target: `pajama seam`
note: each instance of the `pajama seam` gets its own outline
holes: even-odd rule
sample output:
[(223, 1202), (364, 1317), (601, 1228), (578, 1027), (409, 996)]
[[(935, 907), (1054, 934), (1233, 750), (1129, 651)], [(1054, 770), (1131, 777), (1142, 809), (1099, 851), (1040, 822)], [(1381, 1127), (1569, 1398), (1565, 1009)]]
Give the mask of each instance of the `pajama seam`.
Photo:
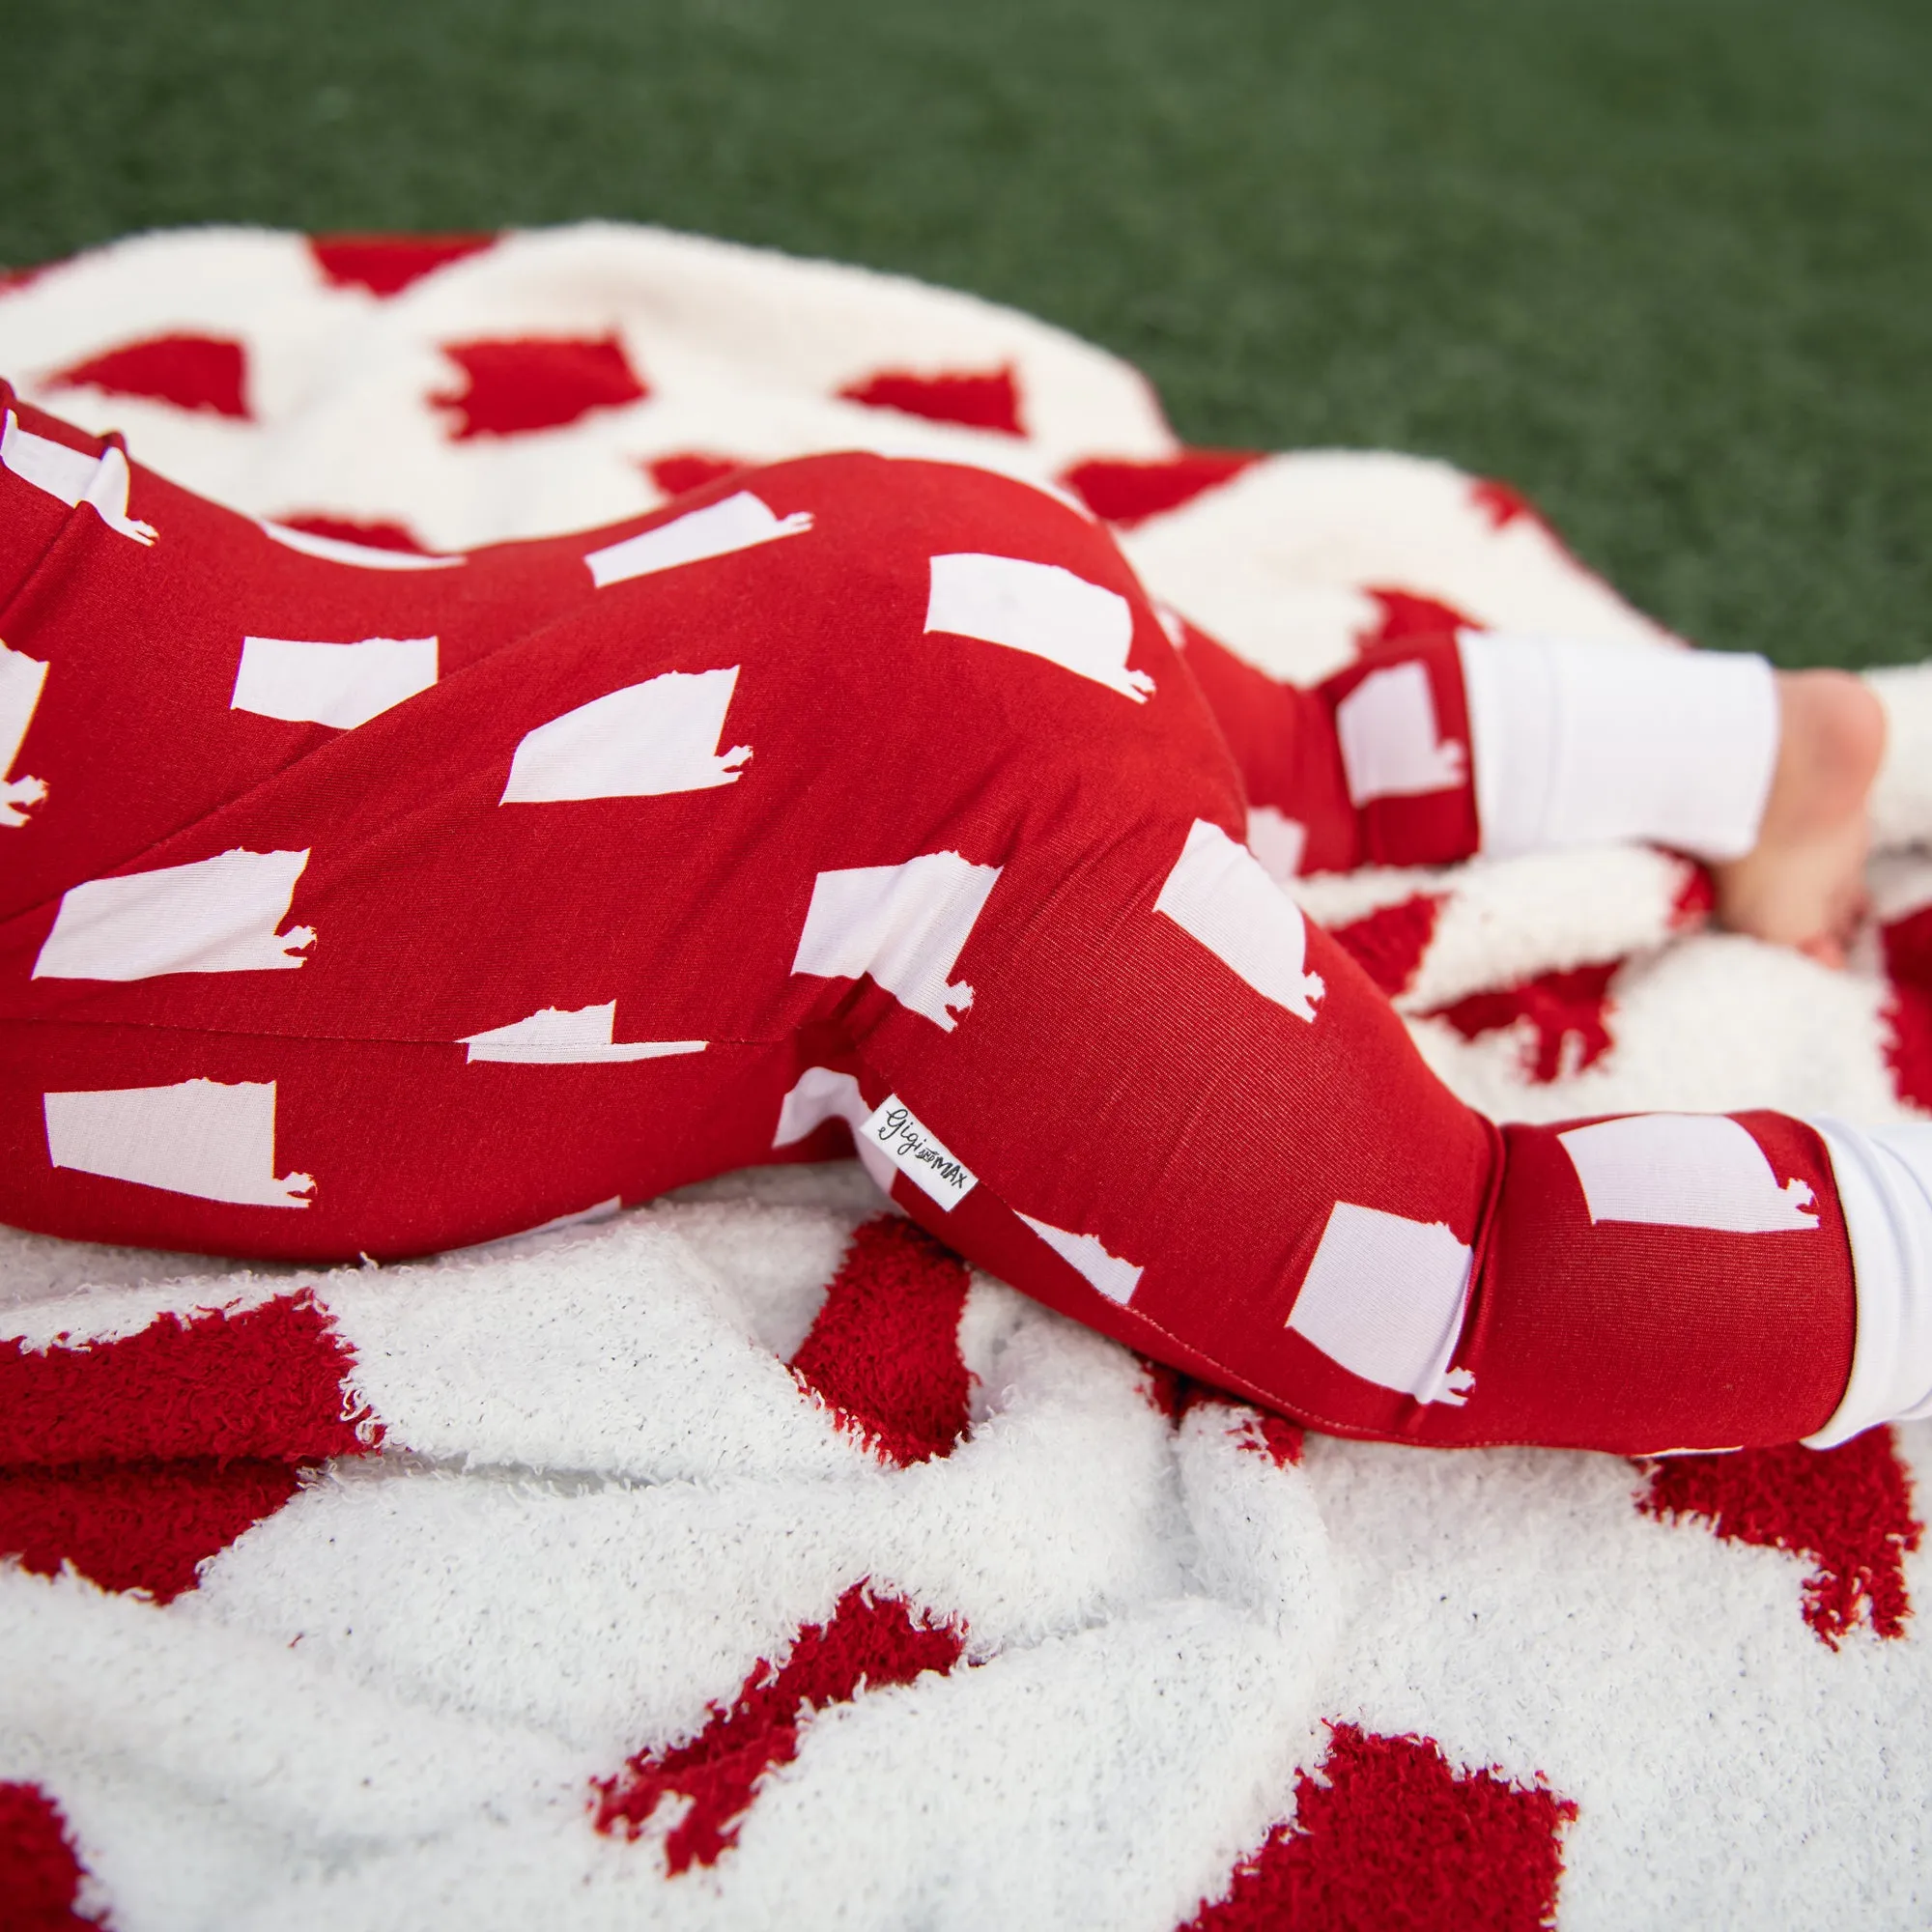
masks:
[[(365, 1035), (191, 1025), (171, 1021), (134, 1019), (85, 1014), (75, 1015), (55, 1010), (44, 1014), (0, 1013), (0, 1027), (46, 1022), (68, 1026), (140, 1029), (176, 1036), (250, 1040), (285, 1040), (300, 1043), (434, 1048), (467, 1046), (468, 1037), (393, 1035)], [(711, 1034), (703, 1045), (776, 1048), (791, 1045), (796, 1036), (781, 1035), (765, 1037), (738, 1037)], [(188, 978), (194, 975), (183, 974), (168, 977)]]
[[(67, 507), (67, 515), (40, 553), (29, 565), (0, 611), (0, 639), (4, 639), (9, 620), (35, 586), (42, 573), (69, 534), (73, 519), (91, 514), (95, 524), (101, 525), (102, 521), (90, 504), (84, 501)], [(102, 440), (111, 446), (120, 447), (126, 456), (125, 446), (117, 435)]]

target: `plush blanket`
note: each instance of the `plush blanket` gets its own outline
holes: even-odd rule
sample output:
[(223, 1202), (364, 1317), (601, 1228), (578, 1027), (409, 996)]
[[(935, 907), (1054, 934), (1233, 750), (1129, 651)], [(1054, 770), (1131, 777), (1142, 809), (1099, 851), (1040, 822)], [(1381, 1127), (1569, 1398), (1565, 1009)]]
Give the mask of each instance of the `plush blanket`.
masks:
[[(1914, 1609), (1932, 1596), (1914, 1492), (1932, 1426), (1874, 1432), (1843, 1447), (1654, 1462), (1522, 1451), (1440, 1454), (1321, 1439), (1185, 1383), (980, 1277), (883, 1206), (854, 1163), (733, 1175), (672, 1200), (407, 1267), (266, 1270), (0, 1233), (0, 1924), (151, 1928), (868, 1927), (1909, 1926), (1932, 1910), (1932, 1650)], [(1507, 488), (1403, 456), (1186, 450), (1134, 370), (1029, 318), (903, 281), (631, 227), (406, 241), (208, 231), (140, 237), (0, 288), (0, 368), (48, 409), (127, 435), (137, 459), (369, 568), (435, 569), (437, 552), (626, 517), (741, 463), (856, 445), (994, 465), (1070, 493), (1113, 525), (1154, 594), (1274, 673), (1309, 678), (1374, 638), (1464, 622), (1669, 647)], [(1908, 670), (1878, 678), (1892, 714), (1871, 927), (1845, 974), (1707, 928), (1702, 876), (1662, 853), (1610, 850), (1421, 873), (1294, 879), (1295, 827), (1260, 813), (1254, 847), (1394, 996), (1432, 1064), (1462, 1094), (1503, 1119), (1766, 1105), (1883, 1122), (1932, 1107), (1931, 692)], [(0, 689), (0, 784), (18, 746)]]

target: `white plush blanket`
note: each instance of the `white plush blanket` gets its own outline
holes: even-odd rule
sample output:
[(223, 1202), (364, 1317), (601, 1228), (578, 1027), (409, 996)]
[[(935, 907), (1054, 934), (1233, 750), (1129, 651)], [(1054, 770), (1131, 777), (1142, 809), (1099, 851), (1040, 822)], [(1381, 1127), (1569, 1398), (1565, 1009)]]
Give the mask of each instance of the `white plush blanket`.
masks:
[[(30, 1903), (117, 1928), (1070, 1927), (1279, 1926), (1908, 1927), (1932, 1915), (1932, 1569), (1912, 1502), (1932, 1425), (1874, 1434), (1843, 1448), (1634, 1464), (1572, 1453), (1408, 1451), (1312, 1437), (1186, 1387), (963, 1267), (888, 1214), (853, 1165), (730, 1176), (675, 1201), (410, 1268), (262, 1271), (0, 1232), (0, 1925)], [(1025, 317), (918, 285), (637, 228), (586, 226), (439, 250), (212, 230), (136, 238), (0, 290), (0, 368), (30, 397), (92, 428), (123, 428), (137, 458), (235, 505), (398, 569), (427, 552), (633, 515), (727, 463), (859, 444), (997, 465), (1073, 489), (1110, 516), (1154, 593), (1270, 670), (1317, 676), (1424, 597), (1478, 622), (1668, 646), (1506, 491), (1416, 459), (1327, 451), (1237, 463), (1184, 454), (1133, 370)], [(1880, 916), (1847, 974), (1702, 927), (1691, 867), (1636, 850), (1293, 884), (1390, 988), (1442, 1077), (1499, 1118), (1767, 1105), (1879, 1122), (1932, 1108), (1932, 690), (1908, 671), (1881, 679), (1894, 720), (1873, 877)], [(1293, 843), (1280, 822), (1254, 829), (1264, 857)]]

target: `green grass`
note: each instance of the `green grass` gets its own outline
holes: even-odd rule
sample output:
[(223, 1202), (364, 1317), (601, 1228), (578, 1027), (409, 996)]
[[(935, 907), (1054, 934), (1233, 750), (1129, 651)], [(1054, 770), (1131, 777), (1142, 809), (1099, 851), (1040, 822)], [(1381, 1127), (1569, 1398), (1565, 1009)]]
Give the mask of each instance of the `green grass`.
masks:
[(1698, 639), (1799, 662), (1912, 658), (1931, 651), (1932, 526), (1932, 9), (1922, 0), (354, 0), (268, 7), (185, 0), (63, 0), (12, 14), (0, 259), (24, 264), (145, 225), (232, 219), (320, 228), (461, 228), (611, 214), (888, 267), (1022, 305), (1133, 357), (1155, 379), (1183, 436), (1214, 444), (1383, 444), (1435, 453), (1518, 483), (1629, 593)]

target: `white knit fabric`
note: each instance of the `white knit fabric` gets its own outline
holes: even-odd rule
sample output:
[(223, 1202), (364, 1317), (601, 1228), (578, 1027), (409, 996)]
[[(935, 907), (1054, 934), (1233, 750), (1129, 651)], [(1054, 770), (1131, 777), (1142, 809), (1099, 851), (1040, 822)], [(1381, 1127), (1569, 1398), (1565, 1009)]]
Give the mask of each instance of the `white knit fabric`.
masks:
[(1824, 1428), (1806, 1439), (1816, 1448), (1830, 1448), (1879, 1423), (1932, 1416), (1932, 1122), (1861, 1130), (1838, 1121), (1813, 1120), (1830, 1154), (1851, 1247), (1857, 1289), (1857, 1327), (1852, 1372), (1838, 1407)]
[(1623, 841), (1651, 841), (1713, 862), (1739, 859), (1755, 844), (1779, 742), (1778, 703), (1772, 669), (1761, 657), (1699, 652), (1628, 654), (1578, 639), (1464, 631), (1458, 639), (1467, 693), (1482, 852), (1500, 858)]

